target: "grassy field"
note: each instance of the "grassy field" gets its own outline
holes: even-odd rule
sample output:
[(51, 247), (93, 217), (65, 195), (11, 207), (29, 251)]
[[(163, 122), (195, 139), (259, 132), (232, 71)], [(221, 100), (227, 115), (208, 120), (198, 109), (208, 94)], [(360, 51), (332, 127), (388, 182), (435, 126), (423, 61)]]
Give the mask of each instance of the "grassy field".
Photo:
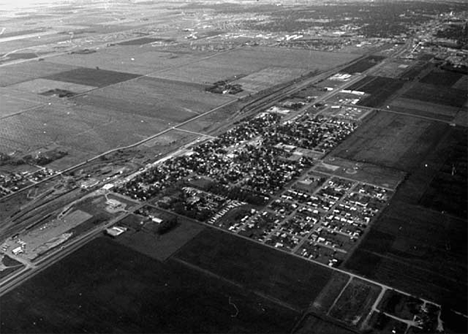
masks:
[(407, 116), (384, 112), (378, 112), (373, 115), (349, 137), (334, 150), (333, 155), (343, 158), (360, 162), (365, 162), (380, 166), (394, 168), (404, 171), (410, 171), (418, 167), (421, 162), (437, 143), (442, 135), (447, 130), (448, 125), (427, 120)]
[[(122, 246), (107, 238), (98, 238), (58, 263), (35, 276), (16, 289), (2, 297), (0, 304), (2, 311), (2, 322), (0, 326), (1, 333), (12, 332), (121, 332), (156, 333), (221, 332), (283, 333), (291, 330), (299, 314), (272, 303), (267, 300), (245, 292), (235, 286), (208, 276), (172, 261), (163, 264), (128, 248)], [(240, 311), (236, 315), (236, 308)]]
[(179, 123), (227, 102), (231, 101), (236, 98), (231, 96), (212, 94), (204, 91), (204, 86), (151, 78), (140, 78), (133, 81), (91, 92), (85, 96), (74, 99), (77, 103), (100, 108), (104, 108), (110, 111), (120, 112), (139, 117), (148, 117), (161, 120), (163, 122)]
[(319, 164), (314, 168), (317, 170), (355, 180), (393, 189), (395, 189), (404, 178), (405, 174), (404, 172), (389, 168), (379, 166), (369, 163), (357, 163), (353, 161), (344, 159), (334, 156), (327, 156), (324, 160), (325, 164)]
[(357, 278), (353, 278), (351, 282), (346, 287), (329, 312), (330, 316), (349, 325), (359, 327), (360, 324), (371, 310), (372, 306), (381, 290), (379, 286), (369, 283)]
[(241, 84), (243, 89), (249, 92), (253, 92), (255, 93), (276, 85), (285, 82), (289, 81), (300, 76), (306, 72), (302, 69), (298, 68), (281, 68), (277, 67), (275, 68), (269, 67), (257, 72), (253, 73), (233, 82), (233, 84)]
[(322, 290), (318, 296), (313, 303), (312, 306), (313, 311), (318, 313), (327, 314), (330, 308), (338, 297), (342, 290), (347, 285), (350, 280), (350, 276), (340, 272), (334, 272), (332, 277), (327, 284)]
[(174, 256), (179, 259), (226, 279), (237, 283), (247, 290), (267, 295), (274, 299), (298, 309), (304, 309), (313, 301), (327, 283), (332, 275), (332, 271), (323, 267), (279, 251), (214, 229), (207, 229), (190, 242)]

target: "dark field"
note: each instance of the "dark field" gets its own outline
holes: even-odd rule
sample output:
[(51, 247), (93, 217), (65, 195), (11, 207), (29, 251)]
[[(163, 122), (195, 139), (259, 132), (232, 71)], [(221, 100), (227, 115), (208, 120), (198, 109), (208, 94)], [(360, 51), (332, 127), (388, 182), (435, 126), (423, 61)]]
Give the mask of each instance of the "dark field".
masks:
[(311, 314), (308, 314), (301, 322), (294, 331), (295, 334), (311, 334), (309, 333), (318, 334), (351, 334), (356, 332), (347, 328), (341, 324), (335, 323), (328, 319), (326, 320), (318, 317)]
[(48, 76), (44, 77), (44, 79), (62, 81), (91, 86), (102, 87), (133, 79), (140, 76), (135, 74), (120, 72), (111, 71), (98, 69), (84, 68), (78, 68), (73, 70), (58, 73)]
[[(35, 276), (16, 289), (3, 296), (0, 302), (2, 313), (0, 329), (2, 333), (47, 333), (117, 332), (130, 333), (170, 333), (207, 332), (222, 333), (231, 332), (272, 333), (285, 333), (291, 330), (299, 314), (277, 305), (226, 282), (214, 279), (197, 271), (171, 260), (163, 264), (122, 246), (107, 238), (98, 238), (58, 263)], [(236, 307), (239, 312), (236, 316)]]
[(410, 68), (399, 77), (405, 80), (413, 80), (424, 75), (432, 66), (431, 64), (424, 62), (420, 62)]
[(434, 209), (438, 211), (444, 211), (457, 216), (463, 219), (467, 217), (468, 200), (468, 175), (467, 171), (468, 161), (468, 138), (466, 128), (462, 129), (452, 130), (446, 141), (448, 155), (444, 163), (437, 172), (425, 192), (420, 203), (426, 207)]
[(295, 309), (304, 309), (314, 300), (327, 283), (332, 274), (332, 270), (279, 251), (230, 234), (212, 229), (206, 229), (174, 256), (193, 265), (241, 285), (247, 290), (266, 295), (275, 300), (279, 300), (282, 304), (289, 305)]
[(429, 117), (435, 119), (446, 121), (452, 121), (461, 108), (456, 107), (415, 100), (406, 98), (398, 98), (391, 101), (390, 106), (391, 110), (413, 115), (418, 116)]
[[(363, 91), (371, 95), (358, 102), (358, 106), (359, 105), (370, 107), (379, 107), (383, 105), (387, 99), (397, 92), (401, 88), (403, 87), (404, 82), (400, 80), (391, 78), (381, 77), (374, 77), (374, 80), (370, 81), (359, 88), (359, 91)], [(366, 80), (366, 78), (362, 80)]]
[(381, 61), (385, 59), (385, 57), (377, 56), (370, 56), (361, 60), (354, 64), (347, 67), (340, 71), (342, 72), (350, 74), (361, 73), (367, 70), (381, 62)]
[(343, 158), (361, 162), (366, 162), (385, 167), (395, 168), (404, 171), (410, 171), (418, 167), (421, 162), (425, 157), (439, 141), (441, 137), (449, 126), (445, 124), (407, 116), (384, 112), (379, 112), (374, 114), (349, 137), (333, 151), (333, 155)]
[[(132, 222), (126, 222), (125, 225), (132, 226), (133, 230), (125, 233), (115, 240), (119, 243), (160, 261), (164, 261), (197, 235), (206, 228), (197, 223), (188, 221), (188, 219), (178, 218), (177, 225), (174, 229), (162, 235), (156, 233), (157, 226), (147, 226), (150, 225), (155, 225), (153, 222), (138, 226), (142, 219), (132, 215)], [(117, 225), (121, 225), (119, 222)]]
[(435, 85), (440, 86), (447, 86), (449, 87), (453, 85), (459, 80), (463, 77), (463, 74), (459, 73), (440, 70), (433, 70), (428, 74), (421, 79), (420, 82), (422, 83)]
[(452, 176), (452, 164), (467, 165), (463, 162), (466, 156), (466, 130), (446, 126), (421, 159), (410, 171), (407, 178), (400, 186), (389, 206), (376, 221), (358, 248), (344, 264), (345, 268), (394, 287), (438, 303), (448, 303), (462, 312), (466, 312), (467, 298), (467, 236), (466, 211), (466, 187), (464, 182), (452, 183), (452, 188), (444, 188), (440, 180), (445, 178), (447, 182), (462, 176), (464, 172), (462, 168)]
[(6, 255), (2, 255), (0, 258), (0, 279), (2, 279), (6, 277), (12, 273), (24, 267), (25, 266), (21, 263), (13, 259)]
[(454, 89), (444, 86), (438, 86), (430, 84), (419, 83), (415, 85), (404, 94), (403, 93), (403, 97), (420, 101), (430, 102), (432, 103), (451, 106), (456, 107), (461, 107), (465, 104), (467, 100), (467, 96), (466, 91), (462, 90)]

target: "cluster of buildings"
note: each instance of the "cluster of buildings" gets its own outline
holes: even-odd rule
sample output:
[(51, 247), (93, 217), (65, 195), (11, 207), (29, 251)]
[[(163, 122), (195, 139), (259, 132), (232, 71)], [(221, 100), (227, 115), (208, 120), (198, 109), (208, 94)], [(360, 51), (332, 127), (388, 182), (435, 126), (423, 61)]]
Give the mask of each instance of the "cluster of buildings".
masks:
[(0, 198), (6, 196), (38, 182), (46, 178), (55, 174), (56, 172), (51, 169), (47, 168), (42, 168), (34, 172), (15, 172), (4, 175), (5, 174), (0, 174)]

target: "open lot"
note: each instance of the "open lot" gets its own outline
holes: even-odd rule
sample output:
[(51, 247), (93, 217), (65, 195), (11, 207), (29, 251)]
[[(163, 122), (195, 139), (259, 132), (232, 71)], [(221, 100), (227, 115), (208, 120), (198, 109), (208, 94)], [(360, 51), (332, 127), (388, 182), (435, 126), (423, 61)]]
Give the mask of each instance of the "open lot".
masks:
[(316, 297), (329, 280), (332, 274), (331, 270), (299, 258), (227, 233), (208, 228), (200, 234), (177, 253), (175, 257), (223, 278), (240, 284), (244, 289), (265, 295), (272, 299), (277, 300), (298, 310), (306, 308)]
[(218, 332), (285, 333), (291, 330), (299, 314), (241, 289), (228, 282), (217, 279), (174, 261), (161, 263), (119, 244), (108, 238), (98, 238), (61, 261), (30, 279), (19, 287), (2, 297), (0, 304), (2, 311), (2, 321), (0, 328), (1, 332), (112, 332), (116, 331), (146, 333), (157, 333)]
[(408, 116), (395, 114), (386, 112), (378, 112), (373, 115), (342, 143), (334, 150), (333, 155), (343, 158), (359, 162), (367, 162), (379, 166), (394, 168), (404, 171), (410, 171), (419, 166), (419, 165), (424, 158), (438, 142), (448, 125)]

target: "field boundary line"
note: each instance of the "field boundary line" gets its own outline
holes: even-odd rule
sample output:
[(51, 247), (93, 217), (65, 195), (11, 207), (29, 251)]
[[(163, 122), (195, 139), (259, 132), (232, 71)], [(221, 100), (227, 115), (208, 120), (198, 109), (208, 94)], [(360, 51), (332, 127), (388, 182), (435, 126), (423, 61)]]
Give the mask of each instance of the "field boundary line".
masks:
[(327, 311), (326, 315), (329, 316), (330, 312), (337, 302), (344, 292), (345, 290), (349, 285), (353, 279), (354, 277), (350, 275), (347, 282), (338, 295), (335, 299), (334, 301)]
[(177, 257), (172, 256), (170, 259), (177, 262), (182, 264), (188, 267), (212, 277), (235, 286), (240, 289), (244, 291), (251, 292), (258, 296), (262, 298), (291, 310), (297, 312), (301, 313), (301, 310), (293, 306), (278, 299), (258, 291), (249, 289), (248, 287), (231, 280), (212, 272), (212, 271), (197, 266)]

